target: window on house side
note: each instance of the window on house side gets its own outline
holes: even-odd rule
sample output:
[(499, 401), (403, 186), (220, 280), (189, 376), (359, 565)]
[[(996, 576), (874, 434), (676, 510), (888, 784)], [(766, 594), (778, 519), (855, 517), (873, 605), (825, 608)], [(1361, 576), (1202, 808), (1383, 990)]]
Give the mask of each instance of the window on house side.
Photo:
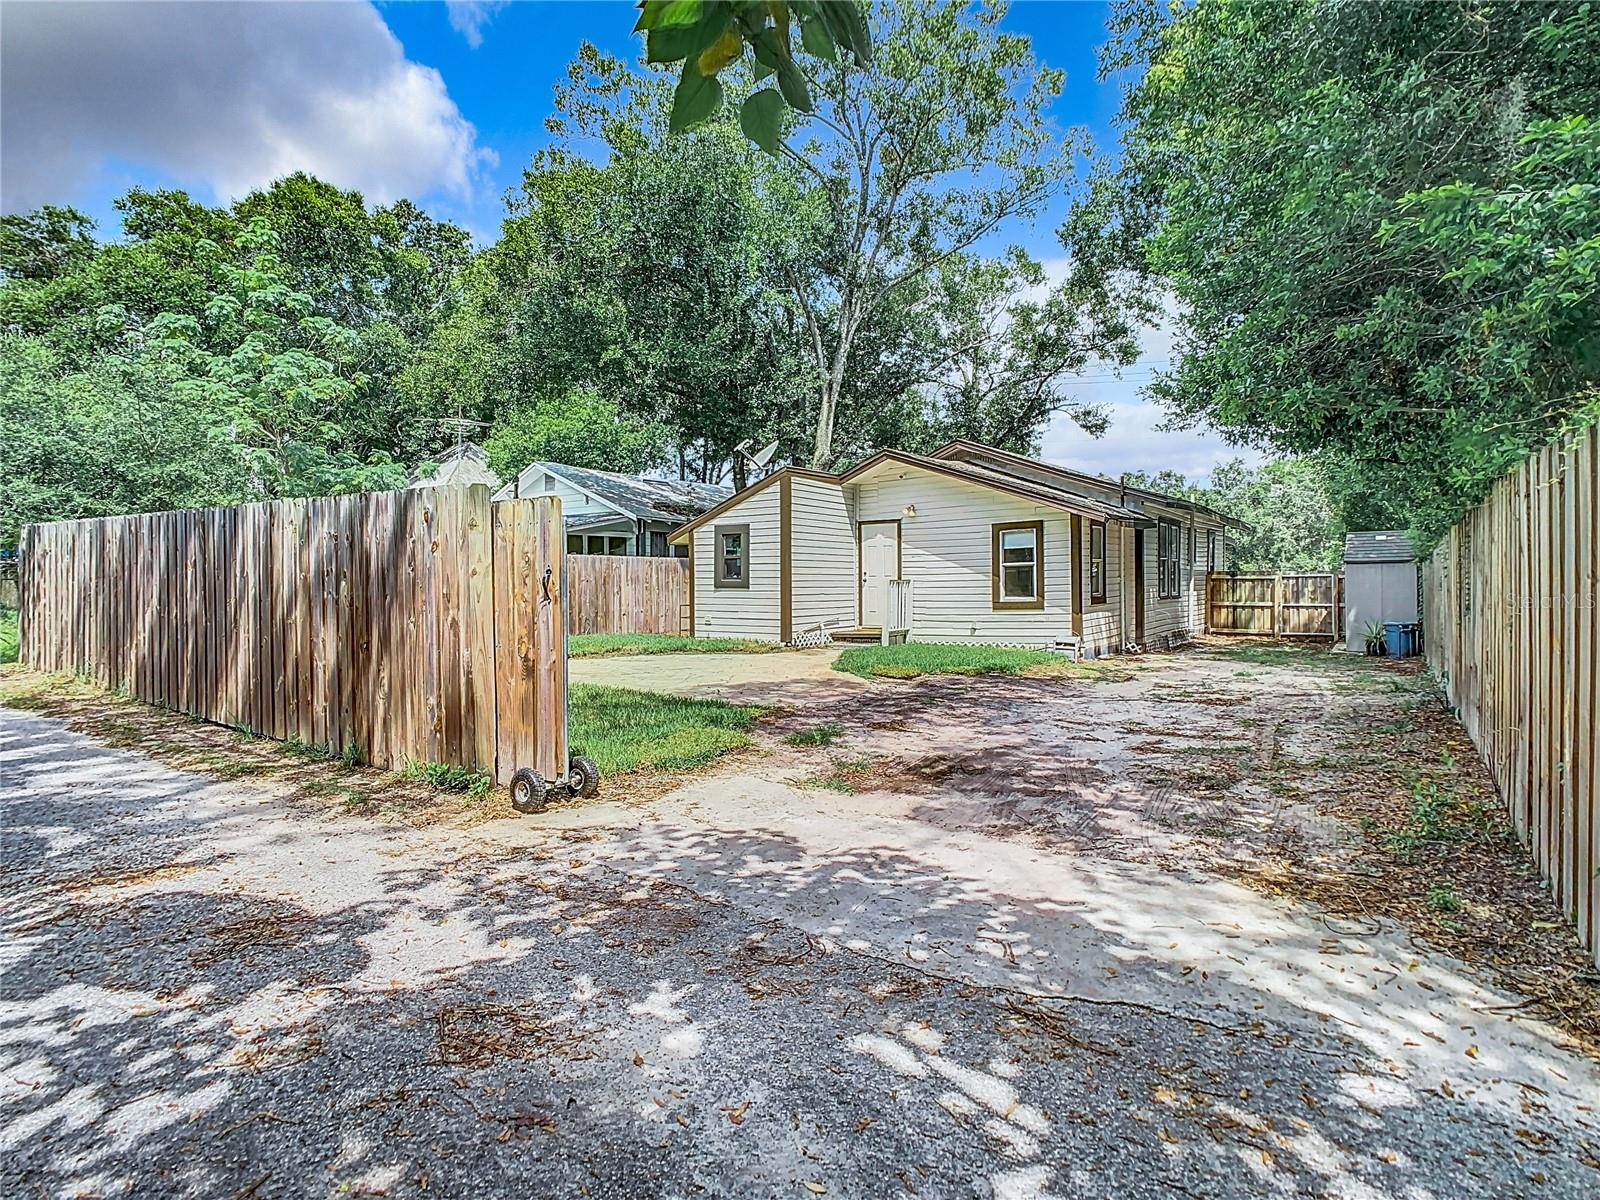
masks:
[(1162, 521), (1158, 523), (1158, 597), (1164, 599), (1177, 598), (1180, 590), (1181, 560), (1181, 527), (1173, 523)]
[(994, 609), (1038, 609), (1043, 607), (1043, 583), (1042, 522), (993, 525), (992, 597)]
[(570, 554), (582, 554), (584, 551), (584, 540), (582, 535), (578, 534), (572, 534), (567, 536), (567, 552)]
[(714, 529), (713, 542), (715, 555), (714, 574), (714, 585), (718, 588), (749, 588), (748, 554), (749, 550), (749, 525), (732, 526), (718, 526)]
[(1089, 568), (1090, 604), (1097, 604), (1106, 602), (1106, 525), (1102, 522), (1091, 522), (1089, 532)]

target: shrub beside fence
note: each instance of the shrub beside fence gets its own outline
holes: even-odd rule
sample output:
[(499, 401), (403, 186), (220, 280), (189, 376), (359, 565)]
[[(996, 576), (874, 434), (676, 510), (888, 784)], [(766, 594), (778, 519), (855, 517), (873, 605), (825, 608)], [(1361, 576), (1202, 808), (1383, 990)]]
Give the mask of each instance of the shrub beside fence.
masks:
[(1600, 618), (1597, 602), (1600, 550), (1594, 522), (1600, 507), (1600, 427), (1593, 427), (1574, 439), (1548, 447), (1496, 484), (1490, 495), (1450, 531), (1424, 567), (1424, 631), (1428, 663), (1438, 674), (1467, 731), (1493, 773), (1517, 833), (1527, 843), (1561, 906), (1600, 963), (1600, 820), (1595, 797), (1600, 768), (1597, 730)]
[(273, 738), (299, 741), (391, 768), (408, 761), (440, 762), (486, 772), (505, 783), (518, 766), (532, 766), (549, 780), (566, 774), (566, 676), (561, 587), (565, 544), (560, 501), (549, 497), (491, 503), (487, 487), (411, 490), (31, 525), (23, 530), (21, 658), (36, 669), (81, 674), (136, 698)]

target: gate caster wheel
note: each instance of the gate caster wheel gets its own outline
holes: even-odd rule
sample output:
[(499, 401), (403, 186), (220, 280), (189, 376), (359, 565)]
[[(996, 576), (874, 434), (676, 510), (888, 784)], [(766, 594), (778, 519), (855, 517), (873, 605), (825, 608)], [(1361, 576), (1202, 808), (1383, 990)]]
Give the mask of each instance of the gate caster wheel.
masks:
[(510, 799), (513, 809), (519, 813), (530, 814), (543, 811), (547, 804), (548, 784), (538, 772), (530, 768), (520, 768), (515, 772), (510, 785)]
[(579, 755), (569, 758), (569, 786), (574, 795), (584, 798), (590, 798), (598, 794), (600, 783), (600, 773), (594, 761), (589, 757)]

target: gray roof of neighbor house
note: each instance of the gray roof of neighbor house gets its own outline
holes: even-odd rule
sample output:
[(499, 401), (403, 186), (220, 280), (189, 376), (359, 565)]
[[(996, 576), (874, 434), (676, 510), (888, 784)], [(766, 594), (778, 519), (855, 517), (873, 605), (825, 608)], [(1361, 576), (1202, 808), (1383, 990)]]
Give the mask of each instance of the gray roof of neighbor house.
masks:
[(1343, 559), (1344, 563), (1409, 563), (1416, 560), (1415, 549), (1407, 531), (1390, 531), (1349, 532), (1346, 537)]
[(545, 462), (538, 465), (637, 519), (661, 521), (677, 524), (687, 521), (731, 496), (734, 490), (726, 485), (680, 480), (656, 479)]
[(495, 489), (499, 488), (502, 482), (489, 465), (486, 452), (476, 443), (464, 442), (441, 453), (429, 463), (422, 464), (410, 473), (408, 486), (412, 488), (425, 488), (441, 486), (467, 486), (483, 484)]

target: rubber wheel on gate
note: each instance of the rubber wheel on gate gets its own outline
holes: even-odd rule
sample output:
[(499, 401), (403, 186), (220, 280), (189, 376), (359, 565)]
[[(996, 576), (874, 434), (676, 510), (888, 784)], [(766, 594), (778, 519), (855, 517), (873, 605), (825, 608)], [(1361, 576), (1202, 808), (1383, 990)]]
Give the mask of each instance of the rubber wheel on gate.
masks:
[(514, 773), (510, 786), (510, 802), (515, 811), (525, 814), (539, 813), (546, 808), (548, 796), (548, 784), (538, 772), (530, 768), (520, 768)]
[(600, 783), (600, 774), (597, 766), (591, 758), (580, 755), (569, 758), (569, 776), (573, 793), (581, 798), (591, 798), (598, 794)]

